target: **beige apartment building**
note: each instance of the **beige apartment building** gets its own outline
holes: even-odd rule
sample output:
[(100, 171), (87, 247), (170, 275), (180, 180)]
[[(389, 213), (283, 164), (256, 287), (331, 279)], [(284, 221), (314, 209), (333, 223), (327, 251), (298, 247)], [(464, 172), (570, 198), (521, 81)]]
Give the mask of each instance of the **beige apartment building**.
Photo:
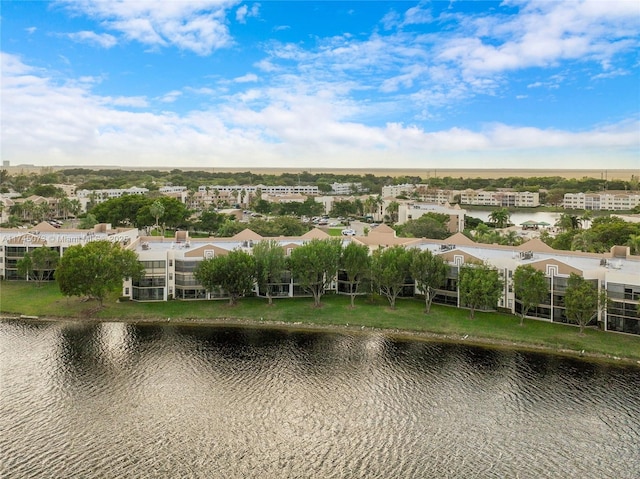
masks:
[[(531, 265), (545, 274), (549, 288), (547, 298), (529, 312), (529, 317), (550, 322), (567, 323), (563, 300), (570, 274), (575, 273), (590, 281), (600, 290), (606, 291), (610, 303), (606, 310), (598, 315), (597, 321), (602, 329), (640, 335), (640, 315), (637, 308), (640, 298), (640, 256), (632, 256), (627, 246), (614, 246), (609, 253), (600, 254), (554, 250), (536, 238), (516, 247), (476, 243), (462, 234), (457, 233), (444, 240), (397, 237), (394, 230), (386, 225), (380, 225), (365, 236), (341, 237), (344, 245), (351, 241), (367, 246), (372, 253), (377, 249), (397, 245), (407, 248), (426, 249), (443, 258), (449, 266), (449, 273), (434, 302), (461, 308), (457, 285), (460, 266), (480, 262), (489, 264), (498, 270), (504, 279), (503, 293), (495, 308), (517, 314), (522, 308), (513, 292), (512, 279), (514, 272), (519, 265)], [(178, 231), (173, 239), (139, 236), (137, 229), (114, 229), (104, 223), (91, 230), (58, 230), (45, 222), (31, 229), (0, 229), (0, 275), (4, 280), (21, 279), (16, 264), (31, 249), (42, 247), (56, 249), (62, 257), (67, 247), (99, 240), (114, 241), (135, 252), (146, 269), (146, 275), (138, 281), (124, 281), (122, 295), (137, 301), (197, 300), (211, 300), (227, 297), (223, 290), (207, 291), (195, 278), (194, 273), (200, 261), (238, 249), (251, 253), (254, 245), (265, 238), (251, 231), (245, 230), (230, 238), (190, 238), (187, 231)], [(305, 296), (304, 292), (290, 273), (285, 273), (279, 280), (269, 285), (272, 295), (282, 298)], [(299, 237), (281, 237), (275, 238), (287, 254), (314, 238), (328, 238), (328, 234), (316, 228)], [(346, 287), (339, 270), (327, 293), (341, 294), (346, 292)], [(409, 277), (403, 293), (409, 297), (418, 294), (415, 285)], [(256, 286), (255, 294), (262, 297), (266, 294)]]

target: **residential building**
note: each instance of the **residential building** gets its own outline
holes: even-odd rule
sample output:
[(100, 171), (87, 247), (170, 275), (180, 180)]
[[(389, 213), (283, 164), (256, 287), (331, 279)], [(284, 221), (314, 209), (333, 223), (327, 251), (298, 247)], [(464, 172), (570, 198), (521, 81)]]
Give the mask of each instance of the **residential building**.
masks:
[(382, 197), (396, 198), (398, 196), (409, 196), (417, 189), (417, 185), (405, 183), (406, 184), (394, 185), (388, 185), (382, 187)]
[(528, 192), (530, 191), (521, 192), (506, 190), (491, 191), (466, 189), (460, 192), (460, 204), (505, 207), (536, 207), (540, 205), (538, 192)]
[(617, 192), (609, 191), (600, 193), (565, 193), (563, 201), (563, 207), (567, 209), (602, 210), (612, 211), (621, 210), (630, 210), (639, 205), (640, 205), (640, 193), (631, 193), (619, 191)]
[(249, 194), (257, 195), (259, 193), (274, 196), (292, 195), (293, 194), (312, 195), (314, 196), (319, 194), (318, 186), (312, 185), (282, 185), (268, 186), (259, 184), (261, 185), (220, 185), (200, 186), (197, 190), (201, 192), (206, 191), (229, 192), (238, 193), (243, 192), (248, 195)]
[(141, 188), (135, 186), (125, 189), (102, 189), (90, 190), (84, 189), (76, 191), (76, 198), (80, 201), (82, 206), (85, 211), (89, 203), (98, 204), (114, 198), (119, 198), (125, 195), (145, 195), (150, 191), (146, 188)]
[[(573, 273), (582, 277), (607, 294), (611, 304), (595, 319), (603, 330), (640, 334), (640, 315), (637, 308), (640, 298), (640, 256), (632, 256), (627, 246), (614, 246), (608, 253), (600, 254), (554, 250), (536, 238), (516, 247), (476, 243), (459, 232), (444, 240), (417, 238), (398, 238), (393, 229), (386, 225), (379, 225), (366, 236), (341, 237), (344, 245), (351, 241), (367, 246), (372, 253), (377, 249), (396, 245), (430, 251), (444, 259), (450, 268), (446, 281), (438, 291), (433, 302), (461, 308), (457, 282), (461, 266), (469, 264), (485, 263), (497, 268), (504, 280), (503, 293), (494, 307), (517, 315), (521, 310), (521, 305), (513, 291), (512, 276), (518, 266), (530, 265), (544, 273), (548, 283), (548, 295), (542, 302), (528, 312), (528, 316), (539, 320), (564, 323), (568, 321), (564, 305), (568, 277)], [(124, 281), (122, 294), (136, 301), (165, 301), (171, 298), (186, 300), (225, 298), (225, 291), (208, 291), (195, 279), (194, 272), (199, 262), (238, 249), (251, 253), (254, 245), (264, 238), (249, 230), (245, 230), (230, 238), (190, 238), (187, 231), (178, 231), (173, 239), (139, 236), (137, 230), (113, 230), (107, 225), (98, 225), (92, 230), (60, 230), (43, 223), (32, 229), (0, 230), (0, 275), (6, 279), (18, 279), (17, 262), (30, 249), (41, 247), (56, 248), (62, 256), (67, 247), (101, 239), (116, 241), (135, 252), (146, 269), (146, 275), (138, 281)], [(283, 297), (293, 297), (305, 294), (293, 275), (287, 274), (269, 286), (273, 294)], [(301, 237), (275, 237), (287, 254), (314, 238), (328, 238), (328, 234), (316, 228)], [(339, 294), (344, 292), (338, 272), (328, 291)], [(410, 296), (418, 294), (412, 279), (408, 277), (403, 294)], [(255, 286), (255, 295), (266, 295)]]
[(447, 204), (419, 203), (413, 202), (400, 202), (398, 210), (398, 219), (397, 224), (403, 224), (409, 220), (415, 220), (428, 213), (444, 214), (449, 216), (449, 220), (447, 226), (449, 233), (455, 233), (464, 230), (465, 218), (466, 210), (462, 209), (457, 205), (454, 208)]
[(365, 191), (362, 188), (362, 183), (339, 183), (335, 182), (331, 184), (332, 194), (339, 195), (350, 195)]

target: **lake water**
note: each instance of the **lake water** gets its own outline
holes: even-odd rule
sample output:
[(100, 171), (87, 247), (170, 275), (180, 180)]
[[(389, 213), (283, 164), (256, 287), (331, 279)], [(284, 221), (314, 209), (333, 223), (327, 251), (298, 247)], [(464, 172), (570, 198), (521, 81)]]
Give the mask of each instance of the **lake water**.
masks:
[(445, 478), (640, 478), (640, 369), (574, 360), (555, 356), (430, 342), (398, 340), (376, 333), (299, 332), (271, 329), (151, 325), (15, 322), (0, 322), (0, 478), (15, 478)]

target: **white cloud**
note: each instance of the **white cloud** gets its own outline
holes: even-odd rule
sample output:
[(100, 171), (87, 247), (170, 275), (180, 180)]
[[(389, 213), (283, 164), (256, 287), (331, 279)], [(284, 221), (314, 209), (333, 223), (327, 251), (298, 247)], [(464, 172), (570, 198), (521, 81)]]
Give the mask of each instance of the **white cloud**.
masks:
[[(104, 97), (93, 93), (94, 81), (79, 81), (57, 84), (45, 71), (32, 68), (13, 55), (2, 54), (2, 157), (13, 164), (28, 163), (40, 165), (71, 164), (83, 165), (196, 166), (307, 166), (381, 168), (391, 165), (398, 168), (425, 167), (443, 162), (452, 167), (470, 167), (480, 158), (493, 157), (491, 167), (513, 166), (513, 157), (525, 158), (540, 168), (600, 166), (605, 161), (609, 168), (631, 168), (637, 165), (640, 123), (637, 119), (575, 131), (492, 124), (478, 131), (462, 128), (452, 128), (430, 131), (416, 125), (396, 123), (373, 127), (352, 119), (362, 112), (364, 106), (342, 97), (342, 86), (331, 83), (307, 85), (301, 78), (293, 77), (277, 88), (252, 89), (227, 98), (226, 103), (211, 105), (210, 109), (182, 113), (139, 111), (149, 102), (143, 97)], [(204, 89), (202, 93), (221, 98), (214, 90)], [(177, 89), (165, 95), (166, 99), (179, 96)]]
[(233, 81), (236, 83), (242, 83), (257, 82), (258, 80), (258, 76), (252, 73), (247, 74), (240, 77), (236, 77)]
[(122, 96), (113, 98), (109, 97), (104, 97), (103, 99), (104, 103), (120, 107), (144, 108), (150, 106), (146, 98), (141, 96), (133, 97), (124, 97)]
[(32, 34), (36, 32), (37, 31), (37, 27), (29, 27), (24, 29), (30, 34)]
[(129, 40), (137, 41), (153, 47), (165, 47), (170, 45), (202, 55), (209, 55), (213, 50), (229, 46), (232, 42), (225, 20), (226, 11), (237, 3), (237, 0), (205, 0), (160, 2), (152, 0), (112, 0), (108, 1), (92, 0), (58, 0), (70, 10), (84, 14), (101, 22), (104, 27), (121, 33)]
[(458, 64), (469, 75), (486, 74), (532, 67), (550, 67), (563, 60), (594, 61), (601, 63), (606, 69), (617, 53), (637, 48), (638, 43), (637, 34), (640, 23), (636, 2), (628, 1), (604, 2), (595, 0), (591, 1), (554, 2), (543, 1), (511, 2), (520, 8), (519, 14), (508, 16), (497, 15), (459, 19), (463, 29), (437, 47), (439, 51), (438, 58), (443, 61)]
[(430, 23), (434, 20), (430, 10), (424, 9), (419, 5), (414, 7), (410, 8), (405, 12), (403, 24), (405, 25), (418, 24)]
[(181, 95), (182, 97), (182, 92), (178, 90), (173, 90), (160, 97), (159, 100), (160, 101), (164, 103), (172, 103), (176, 101)]
[(81, 32), (70, 33), (66, 35), (73, 40), (80, 43), (88, 43), (100, 46), (104, 48), (111, 48), (117, 44), (117, 39), (113, 36), (109, 34), (104, 33), (100, 34), (90, 31), (79, 31)]
[(236, 19), (238, 22), (243, 24), (246, 23), (246, 19), (249, 17), (259, 17), (259, 12), (260, 4), (254, 3), (250, 9), (246, 4), (239, 7), (236, 11)]

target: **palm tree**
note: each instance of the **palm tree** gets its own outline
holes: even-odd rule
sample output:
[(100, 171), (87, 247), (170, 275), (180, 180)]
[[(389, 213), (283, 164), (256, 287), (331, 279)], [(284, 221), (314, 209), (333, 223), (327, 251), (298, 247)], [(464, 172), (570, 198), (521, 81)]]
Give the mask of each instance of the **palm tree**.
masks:
[(32, 220), (37, 208), (37, 205), (31, 200), (26, 200), (23, 204), (22, 202), (21, 212), (24, 220)]
[(510, 218), (510, 214), (507, 208), (500, 208), (493, 211), (489, 214), (489, 217), (494, 224), (498, 228), (504, 228), (509, 222)]
[(48, 203), (47, 202), (43, 202), (36, 206), (35, 211), (36, 216), (39, 221), (43, 221), (51, 215), (51, 209)]
[(581, 226), (585, 228), (587, 224), (590, 224), (591, 220), (593, 217), (593, 212), (590, 210), (584, 210), (583, 214), (582, 214), (579, 219), (581, 222)]
[(502, 237), (500, 243), (505, 245), (516, 246), (522, 243), (522, 239), (520, 238), (516, 232), (516, 231), (511, 230), (506, 232), (502, 235)]
[(58, 204), (58, 208), (59, 212), (65, 221), (66, 220), (67, 220), (72, 206), (71, 201), (68, 197), (64, 197), (59, 200)]
[(630, 235), (627, 244), (630, 248), (631, 252), (631, 254), (636, 255), (640, 255), (640, 234), (636, 235)]
[(399, 209), (399, 203), (396, 201), (391, 201), (386, 208), (386, 211), (389, 215), (390, 221), (393, 223), (397, 222), (397, 218)]
[(78, 215), (82, 210), (82, 206), (79, 200), (78, 199), (74, 199), (70, 201), (69, 213), (75, 217), (79, 216)]
[(474, 237), (478, 240), (489, 232), (489, 228), (485, 223), (481, 223), (476, 226), (476, 228), (474, 232)]
[(563, 213), (557, 221), (555, 225), (564, 231), (574, 230), (580, 228), (581, 224), (581, 220), (575, 215), (571, 215), (567, 213)]

